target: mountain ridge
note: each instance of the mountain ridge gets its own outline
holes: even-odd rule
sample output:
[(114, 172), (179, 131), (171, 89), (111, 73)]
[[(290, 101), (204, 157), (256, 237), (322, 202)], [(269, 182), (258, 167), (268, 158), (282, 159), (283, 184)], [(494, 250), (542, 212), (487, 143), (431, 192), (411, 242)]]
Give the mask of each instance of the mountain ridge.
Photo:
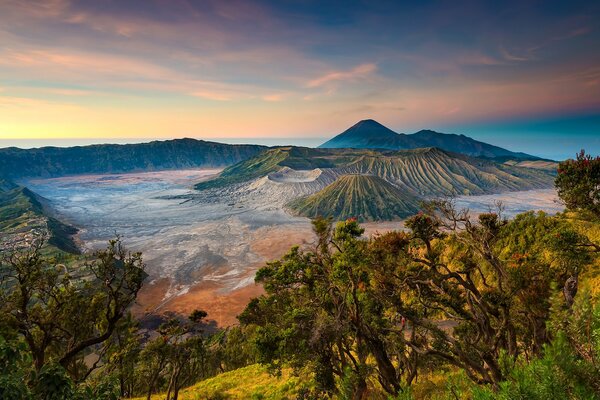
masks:
[(187, 138), (134, 144), (103, 144), (67, 147), (54, 147), (50, 146), (30, 149), (11, 147), (0, 149), (0, 177), (11, 179), (39, 177), (54, 177), (67, 175), (117, 173), (190, 168), (210, 168), (225, 167), (251, 157), (265, 150), (267, 146), (255, 145), (233, 145)]
[(542, 158), (519, 152), (515, 152), (490, 144), (476, 140), (462, 134), (454, 134), (442, 133), (431, 130), (425, 129), (412, 134), (398, 133), (371, 119), (362, 120), (338, 135), (321, 144), (318, 148), (362, 148), (390, 150), (404, 150), (425, 147), (437, 147), (449, 151), (465, 154), (470, 156), (491, 158), (502, 157), (507, 157), (519, 160), (538, 160)]
[[(280, 200), (288, 199), (282, 204), (289, 204), (299, 198), (313, 195), (345, 175), (365, 175), (376, 176), (397, 188), (406, 196), (423, 200), (430, 198), (461, 195), (478, 195), (552, 187), (553, 175), (547, 171), (499, 163), (489, 160), (446, 151), (435, 147), (406, 150), (394, 150), (380, 151), (368, 149), (335, 149), (283, 147), (268, 150), (254, 157), (227, 168), (217, 178), (199, 183), (195, 187), (198, 191), (211, 190), (203, 196), (218, 196), (220, 192), (228, 196), (232, 193), (251, 193), (257, 191)], [(368, 190), (360, 190), (368, 200)], [(327, 202), (331, 207), (335, 207), (335, 202)], [(414, 212), (414, 206), (406, 209)]]

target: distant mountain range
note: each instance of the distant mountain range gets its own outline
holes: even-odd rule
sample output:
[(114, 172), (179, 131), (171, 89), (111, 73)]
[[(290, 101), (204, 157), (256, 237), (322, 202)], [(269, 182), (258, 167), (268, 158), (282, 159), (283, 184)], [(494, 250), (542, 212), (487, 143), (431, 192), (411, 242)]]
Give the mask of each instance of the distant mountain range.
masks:
[[(233, 145), (193, 139), (176, 139), (146, 143), (121, 145), (113, 144), (67, 147), (46, 147), (31, 149), (21, 149), (13, 147), (0, 149), (0, 177), (11, 179), (35, 177), (54, 177), (67, 175), (119, 173), (192, 168), (218, 168), (230, 166), (260, 154), (270, 148), (262, 145)], [(341, 134), (322, 144), (319, 148), (326, 149), (336, 148), (397, 150), (435, 147), (448, 151), (476, 157), (484, 157), (504, 162), (537, 161), (542, 159), (526, 154), (514, 152), (469, 138), (463, 135), (447, 134), (424, 130), (410, 135), (396, 133), (373, 120), (362, 120)], [(319, 160), (311, 159), (310, 164), (319, 164)]]
[(519, 152), (513, 152), (497, 146), (478, 141), (463, 135), (441, 133), (429, 130), (422, 130), (413, 134), (397, 133), (374, 120), (368, 119), (359, 122), (345, 131), (319, 146), (321, 148), (344, 148), (398, 150), (431, 147), (436, 147), (448, 151), (476, 157), (497, 158), (502, 156), (505, 160), (509, 159), (524, 160), (536, 160), (541, 158)]
[[(199, 190), (233, 187), (259, 180), (268, 180), (272, 196), (299, 201), (290, 203), (290, 208), (306, 216), (321, 213), (339, 218), (350, 215), (366, 219), (386, 219), (404, 216), (415, 211), (416, 203), (425, 198), (450, 195), (474, 195), (551, 187), (556, 164), (524, 153), (517, 153), (459, 135), (422, 131), (409, 135), (399, 134), (372, 120), (363, 120), (317, 148), (294, 147), (268, 147), (257, 145), (232, 145), (192, 139), (182, 139), (123, 145), (108, 144), (65, 148), (47, 147), (32, 149), (0, 148), (0, 199), (5, 207), (0, 214), (0, 231), (19, 227), (23, 222), (23, 216), (30, 216), (35, 221), (54, 225), (58, 237), (71, 229), (46, 214), (42, 198), (10, 181), (25, 178), (62, 176), (66, 175), (119, 173), (191, 168), (226, 168), (214, 179), (199, 183), (194, 187)], [(8, 206), (11, 201), (15, 207), (11, 211)], [(71, 243), (63, 243), (65, 248), (71, 247)]]
[(164, 141), (154, 141), (149, 143), (120, 145), (112, 144), (69, 147), (68, 148), (48, 147), (32, 149), (6, 148), (0, 149), (0, 177), (15, 179), (25, 177), (51, 177), (81, 174), (102, 174), (190, 168), (215, 168), (228, 166), (256, 155), (268, 148), (258, 145), (232, 145), (193, 139), (176, 139)]
[(297, 199), (289, 203), (289, 208), (299, 214), (311, 218), (320, 217), (331, 217), (336, 220), (342, 220), (355, 217), (360, 221), (367, 221), (390, 220), (407, 217), (418, 212), (420, 199), (409, 191), (401, 190), (387, 181), (377, 176), (351, 174), (341, 176), (335, 181), (320, 191), (310, 196)]

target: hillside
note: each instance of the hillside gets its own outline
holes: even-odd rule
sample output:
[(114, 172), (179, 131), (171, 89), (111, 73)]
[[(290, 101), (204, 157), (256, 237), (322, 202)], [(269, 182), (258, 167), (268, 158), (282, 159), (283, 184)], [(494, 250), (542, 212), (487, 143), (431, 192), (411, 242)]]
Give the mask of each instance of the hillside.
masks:
[(475, 195), (532, 189), (547, 188), (552, 186), (553, 178), (551, 174), (544, 171), (496, 163), (492, 161), (451, 153), (435, 148), (406, 150), (375, 155), (366, 155), (347, 165), (345, 169), (349, 173), (377, 175), (397, 185), (408, 189), (422, 196)]
[(31, 149), (7, 148), (0, 149), (0, 176), (12, 179), (24, 177), (50, 177), (80, 174), (99, 174), (170, 169), (225, 167), (254, 156), (265, 150), (266, 146), (252, 145), (232, 145), (192, 139), (177, 139), (164, 141), (155, 141), (147, 143), (119, 145), (113, 144), (67, 147), (69, 148), (47, 147)]
[(345, 131), (319, 146), (319, 148), (344, 148), (367, 149), (381, 149), (394, 150), (413, 149), (429, 147), (436, 147), (444, 150), (477, 157), (495, 158), (500, 157), (519, 160), (523, 159), (534, 160), (540, 158), (523, 153), (513, 152), (503, 148), (475, 140), (463, 135), (441, 133), (430, 130), (422, 130), (413, 134), (397, 133), (377, 122), (369, 119), (360, 121)]
[(48, 214), (44, 199), (25, 187), (15, 186), (8, 190), (0, 190), (0, 248), (17, 246), (21, 243), (31, 241), (34, 235), (47, 234), (49, 245), (63, 251), (71, 253), (79, 253), (78, 249), (71, 236), (78, 231), (73, 227), (65, 224)]
[[(304, 171), (319, 168), (324, 173), (314, 181), (325, 183), (320, 187), (310, 186), (319, 190), (341, 175), (350, 174), (376, 175), (400, 187), (422, 196), (459, 195), (471, 195), (552, 187), (553, 175), (546, 171), (498, 163), (491, 160), (470, 157), (433, 148), (395, 151), (387, 151), (340, 149), (312, 149), (296, 147), (288, 147), (269, 150), (257, 156), (227, 168), (215, 179), (197, 184), (196, 189), (201, 190), (248, 182), (267, 176), (273, 177), (275, 173), (285, 168)], [(334, 177), (327, 182), (327, 177)]]
[(354, 217), (361, 221), (369, 221), (390, 220), (407, 217), (417, 212), (419, 207), (419, 198), (409, 192), (401, 190), (380, 177), (371, 175), (343, 175), (333, 183), (313, 195), (293, 201), (288, 205), (291, 209), (300, 214), (312, 218), (319, 216), (326, 217), (332, 217), (336, 220), (343, 220)]
[[(252, 399), (275, 400), (291, 400), (296, 399), (300, 389), (307, 385), (301, 378), (292, 375), (291, 370), (285, 369), (280, 377), (273, 376), (268, 371), (267, 367), (255, 364), (246, 367), (223, 373), (215, 377), (207, 379), (182, 390), (179, 394), (179, 400), (206, 400), (217, 399), (240, 400)], [(165, 393), (151, 396), (152, 400), (161, 400), (165, 398)], [(145, 399), (147, 397), (140, 398), (139, 400)]]

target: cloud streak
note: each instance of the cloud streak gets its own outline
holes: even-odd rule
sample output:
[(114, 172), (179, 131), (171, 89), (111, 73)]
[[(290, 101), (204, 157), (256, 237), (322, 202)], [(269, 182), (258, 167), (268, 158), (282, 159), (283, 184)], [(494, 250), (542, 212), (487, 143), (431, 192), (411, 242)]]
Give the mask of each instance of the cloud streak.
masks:
[(332, 71), (309, 81), (306, 85), (309, 88), (316, 88), (325, 86), (334, 83), (349, 81), (350, 82), (366, 78), (373, 75), (377, 70), (376, 64), (372, 63), (366, 63), (357, 66), (350, 70), (344, 71), (340, 70), (336, 71)]

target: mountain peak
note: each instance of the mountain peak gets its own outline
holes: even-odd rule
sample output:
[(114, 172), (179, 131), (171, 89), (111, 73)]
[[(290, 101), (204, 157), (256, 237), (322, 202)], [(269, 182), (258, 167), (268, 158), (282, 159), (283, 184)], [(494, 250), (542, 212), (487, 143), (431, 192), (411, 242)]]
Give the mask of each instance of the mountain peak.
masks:
[(357, 127), (363, 128), (367, 127), (369, 128), (374, 127), (378, 127), (378, 128), (382, 127), (387, 129), (385, 126), (378, 122), (372, 119), (363, 119), (365, 120), (361, 120), (355, 124), (352, 128)]
[[(376, 121), (372, 119), (366, 119), (358, 122), (354, 125), (319, 147), (326, 148), (375, 148), (390, 149), (396, 147), (396, 143), (399, 139), (400, 135)], [(386, 144), (393, 143), (392, 148), (388, 145), (380, 147), (379, 143)]]
[(402, 150), (432, 147), (436, 147), (442, 150), (478, 157), (494, 158), (501, 157), (512, 159), (537, 159), (537, 157), (522, 153), (516, 153), (503, 148), (478, 141), (464, 135), (442, 133), (427, 129), (421, 130), (413, 134), (399, 134), (372, 119), (366, 119), (360, 121), (345, 131), (319, 146), (321, 148), (342, 148), (365, 149)]

